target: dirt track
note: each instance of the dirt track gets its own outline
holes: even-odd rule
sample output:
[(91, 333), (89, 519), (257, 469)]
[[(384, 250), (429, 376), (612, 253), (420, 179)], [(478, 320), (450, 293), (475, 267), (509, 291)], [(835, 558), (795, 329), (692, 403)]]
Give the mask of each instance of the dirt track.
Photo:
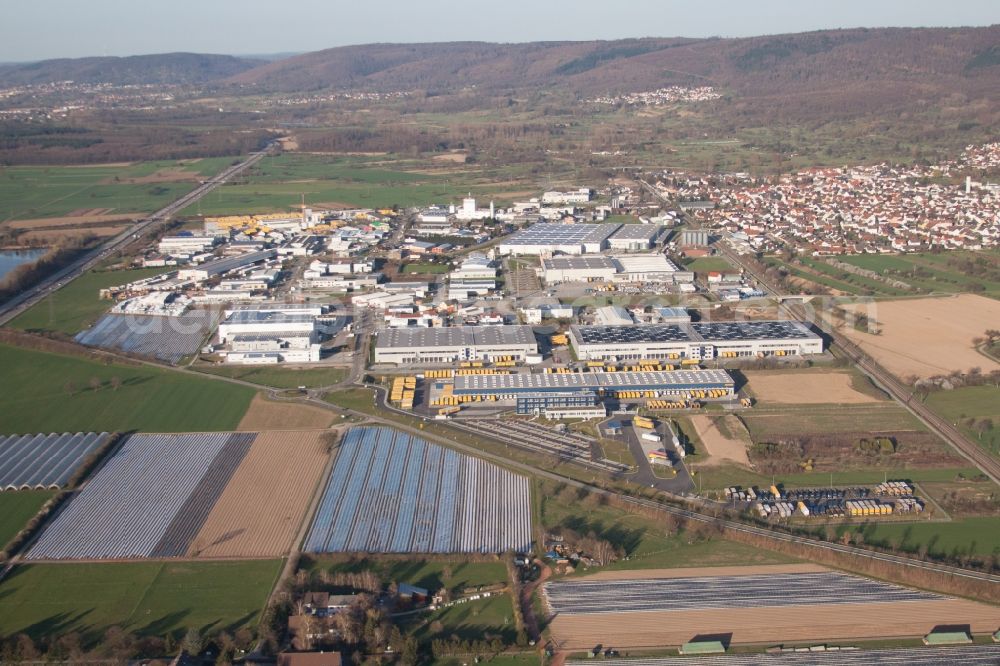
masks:
[(295, 430), (307, 430), (327, 428), (332, 424), (334, 417), (331, 412), (318, 407), (293, 403), (285, 403), (268, 400), (258, 393), (252, 401), (246, 413), (237, 428), (238, 431)]
[(1000, 364), (975, 351), (972, 340), (1000, 322), (1000, 301), (975, 295), (964, 294), (960, 296), (876, 302), (869, 310), (868, 305), (858, 305), (853, 309), (870, 314), (879, 324), (882, 334), (876, 335), (860, 332), (846, 326), (840, 329), (844, 335), (859, 345), (887, 370), (901, 378), (911, 375), (925, 377), (978, 367), (985, 372), (1000, 369)]
[(328, 458), (321, 437), (325, 431), (287, 432), (261, 432), (192, 543), (187, 555), (194, 557), (218, 558), (241, 557), (276, 557), (288, 553), (300, 527)]
[[(689, 417), (709, 457), (708, 459), (700, 463), (701, 466), (709, 466), (718, 465), (728, 461), (748, 467), (750, 465), (747, 453), (747, 446), (751, 443), (749, 437), (738, 439), (731, 439), (725, 436), (715, 425), (714, 418), (726, 418), (701, 415), (696, 415)], [(744, 426), (733, 418), (730, 422), (731, 426), (745, 432)]]
[(758, 372), (746, 371), (750, 387), (757, 398), (763, 402), (789, 404), (861, 404), (878, 402), (877, 398), (860, 392), (854, 389), (851, 383), (852, 375), (845, 372)]

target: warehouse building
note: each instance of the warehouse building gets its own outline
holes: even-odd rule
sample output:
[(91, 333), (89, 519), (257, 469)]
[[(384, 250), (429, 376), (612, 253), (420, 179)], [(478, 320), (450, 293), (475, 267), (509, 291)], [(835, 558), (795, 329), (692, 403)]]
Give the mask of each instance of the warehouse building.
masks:
[(663, 230), (659, 225), (645, 224), (625, 224), (608, 238), (608, 244), (611, 249), (631, 252), (648, 250), (654, 247)]
[(276, 250), (270, 249), (261, 251), (248, 253), (214, 260), (195, 266), (183, 268), (178, 271), (178, 278), (184, 280), (191, 280), (202, 281), (234, 271), (248, 268), (256, 264), (265, 262), (275, 258), (277, 254)]
[(819, 354), (823, 352), (823, 340), (804, 323), (796, 321), (743, 321), (739, 322), (710, 322), (616, 326), (570, 326), (570, 337), (578, 356), (582, 360), (685, 359), (701, 359)]
[(555, 284), (564, 282), (611, 281), (618, 272), (618, 266), (614, 260), (605, 256), (593, 256), (589, 257), (573, 256), (557, 256), (541, 260), (545, 284)]
[(694, 278), (693, 272), (679, 270), (675, 264), (662, 254), (653, 253), (651, 254), (621, 255), (613, 258), (618, 265), (618, 274), (614, 277), (618, 280), (628, 282), (651, 282), (676, 283), (693, 282)]
[(634, 324), (634, 319), (627, 309), (619, 305), (609, 305), (595, 309), (594, 323), (603, 326), (628, 326)]
[(541, 394), (563, 395), (590, 392), (599, 396), (615, 394), (622, 391), (650, 393), (664, 397), (683, 396), (692, 391), (721, 391), (728, 395), (734, 395), (735, 382), (728, 372), (721, 370), (680, 370), (675, 371), (572, 373), (485, 375), (461, 375), (454, 378), (453, 394), (460, 396), (494, 396), (498, 399), (516, 399), (520, 396), (535, 396)]
[(477, 360), (486, 361), (507, 355), (516, 361), (524, 361), (527, 357), (538, 353), (538, 345), (530, 325), (499, 325), (495, 326), (470, 326), (439, 328), (384, 329), (377, 332), (375, 346), (374, 363), (413, 364), (427, 364)]
[(608, 248), (608, 239), (623, 225), (612, 223), (586, 224), (567, 224), (543, 223), (534, 225), (515, 234), (498, 245), (498, 252), (502, 255), (550, 255), (558, 253), (574, 255), (599, 253)]

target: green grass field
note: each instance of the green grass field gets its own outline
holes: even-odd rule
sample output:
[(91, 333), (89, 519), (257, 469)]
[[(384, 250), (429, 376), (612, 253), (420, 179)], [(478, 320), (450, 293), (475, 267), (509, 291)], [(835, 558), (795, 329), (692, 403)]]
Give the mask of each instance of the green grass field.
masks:
[(275, 367), (233, 366), (222, 365), (212, 366), (203, 365), (192, 367), (200, 372), (227, 377), (253, 383), (276, 388), (296, 388), (300, 386), (305, 386), (310, 388), (334, 385), (343, 380), (347, 374), (347, 369), (333, 367), (298, 369)]
[(450, 266), (445, 264), (429, 263), (415, 263), (405, 264), (400, 271), (404, 274), (443, 274), (449, 272)]
[[(82, 358), (46, 353), (0, 345), (0, 365), (4, 373), (3, 387), (0, 391), (0, 433), (60, 432), (65, 431), (125, 431), (134, 429), (155, 432), (208, 431), (232, 430), (239, 422), (256, 392), (251, 389), (148, 366), (107, 365)], [(104, 383), (100, 389), (94, 390), (88, 385), (93, 377)], [(118, 390), (111, 389), (109, 383), (114, 376), (123, 382)], [(72, 394), (66, 383), (73, 383)]]
[(994, 249), (977, 252), (956, 251), (939, 253), (920, 253), (901, 255), (862, 255), (842, 257), (841, 261), (908, 283), (918, 290), (926, 293), (935, 292), (951, 293), (979, 290), (989, 295), (1000, 295), (1000, 253)]
[(882, 545), (891, 545), (898, 542), (900, 549), (915, 552), (924, 546), (929, 554), (937, 556), (949, 555), (954, 556), (970, 555), (985, 556), (1000, 554), (1000, 517), (969, 517), (945, 523), (883, 524), (869, 524), (864, 528), (865, 542)]
[(424, 588), (434, 593), (446, 586), (454, 592), (466, 588), (507, 582), (506, 566), (502, 561), (470, 562), (459, 559), (452, 561), (431, 561), (416, 559), (400, 559), (393, 557), (372, 557), (344, 560), (332, 557), (310, 556), (304, 563), (304, 568), (311, 572), (322, 571), (352, 573), (371, 570), (379, 576), (384, 585), (392, 583), (406, 583)]
[[(957, 388), (950, 391), (938, 391), (929, 395), (925, 403), (932, 409), (958, 426), (969, 438), (995, 454), (1000, 454), (1000, 388), (990, 385)], [(990, 422), (989, 427), (979, 427), (986, 421)], [(968, 419), (974, 419), (973, 424)]]
[(888, 402), (836, 407), (811, 406), (782, 409), (750, 411), (741, 415), (754, 441), (762, 441), (780, 435), (798, 435), (846, 432), (883, 432), (909, 430), (924, 431), (925, 429), (917, 419), (897, 404)]
[(197, 629), (205, 636), (254, 624), (278, 575), (281, 563), (273, 559), (241, 562), (195, 562), (173, 563), (150, 562), (65, 564), (37, 564), (18, 566), (0, 585), (0, 634), (7, 635), (23, 632), (36, 637), (79, 631), (87, 643), (96, 642), (108, 627), (117, 626), (135, 634), (162, 636), (171, 633), (178, 639), (189, 628)]
[(24, 527), (32, 517), (36, 515), (44, 504), (55, 495), (55, 491), (32, 491), (0, 492), (0, 549), (7, 545)]
[[(413, 617), (400, 623), (400, 628), (406, 632), (411, 632), (418, 640), (427, 641), (435, 638), (448, 639), (456, 635), (462, 640), (484, 640), (491, 636), (497, 637), (509, 644), (515, 640), (516, 632), (511, 595), (502, 592), (488, 598), (472, 601)], [(432, 630), (432, 625), (438, 621), (441, 625), (441, 630), (435, 634)]]
[[(27, 219), (63, 216), (75, 210), (102, 208), (112, 209), (112, 213), (152, 212), (192, 190), (196, 184), (196, 178), (213, 175), (232, 163), (234, 158), (210, 158), (195, 161), (177, 162), (148, 162), (129, 165), (79, 166), (0, 167), (0, 221), (11, 219)], [(183, 171), (176, 179), (161, 182), (133, 183), (128, 180), (145, 177), (163, 169)]]
[(23, 313), (10, 323), (11, 327), (23, 330), (33, 330), (48, 331), (73, 335), (84, 329), (98, 319), (114, 302), (100, 299), (98, 295), (100, 289), (118, 285), (170, 271), (165, 268), (153, 268), (119, 271), (89, 272), (81, 276)]
[(700, 257), (684, 263), (685, 270), (693, 271), (697, 273), (705, 273), (715, 271), (731, 271), (735, 270), (732, 264), (722, 257)]

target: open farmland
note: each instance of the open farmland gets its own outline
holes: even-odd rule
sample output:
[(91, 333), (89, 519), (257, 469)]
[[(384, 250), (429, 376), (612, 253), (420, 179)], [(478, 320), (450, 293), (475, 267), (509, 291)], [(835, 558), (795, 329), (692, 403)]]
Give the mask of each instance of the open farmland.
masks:
[[(733, 417), (713, 417), (705, 415), (692, 415), (690, 420), (709, 458), (701, 465), (717, 465), (727, 461), (749, 467), (749, 461), (747, 455), (747, 447), (751, 444), (749, 436), (743, 424)], [(724, 421), (725, 434), (720, 428), (718, 421)]]
[(328, 457), (322, 431), (305, 432), (274, 432), (258, 434), (245, 458), (234, 474), (189, 548), (188, 555), (195, 557), (274, 557), (288, 553), (303, 522), (313, 496), (324, 471)]
[(0, 437), (0, 491), (33, 489), (40, 490), (56, 490), (66, 485), (84, 462), (107, 442), (108, 433), (53, 433), (47, 434)]
[(279, 572), (281, 562), (276, 560), (256, 560), (241, 562), (136, 562), (35, 564), (17, 566), (0, 584), (0, 634), (11, 636), (23, 631), (36, 639), (56, 633), (79, 632), (85, 645), (97, 644), (112, 625), (139, 635), (163, 636), (169, 633), (178, 641), (188, 629), (237, 631), (240, 627), (254, 627)]
[(755, 397), (763, 403), (796, 404), (864, 404), (880, 401), (870, 392), (865, 394), (855, 388), (855, 382), (864, 380), (850, 372), (804, 370), (806, 371), (748, 371), (744, 372)]
[[(0, 361), (6, 385), (17, 389), (0, 391), (0, 433), (16, 433), (50, 431), (119, 431), (140, 430), (158, 432), (232, 430), (237, 426), (256, 392), (252, 389), (148, 366), (99, 363), (88, 359), (0, 345)], [(99, 382), (101, 387), (94, 389), (91, 380)], [(114, 378), (121, 382), (115, 389)]]
[(6, 492), (0, 493), (0, 551), (25, 527), (30, 519), (35, 516), (44, 504), (56, 494), (52, 491), (48, 491), (28, 490), (30, 491)]
[(311, 405), (272, 401), (258, 394), (251, 402), (243, 418), (236, 429), (240, 431), (289, 430), (299, 430), (320, 429), (329, 427), (333, 421), (334, 415), (331, 411)]
[(903, 379), (913, 376), (920, 378), (948, 374), (954, 371), (965, 371), (977, 367), (986, 372), (1000, 369), (1000, 363), (978, 352), (972, 340), (1000, 323), (1000, 301), (980, 296), (963, 294), (958, 296), (912, 300), (880, 301), (875, 304), (845, 305), (846, 310), (864, 313), (875, 320), (880, 331), (878, 335), (858, 331), (846, 326), (841, 329), (842, 333), (859, 345), (889, 371)]
[(175, 365), (184, 358), (196, 354), (222, 314), (216, 310), (194, 310), (179, 316), (154, 316), (127, 314), (106, 314), (99, 319), (94, 326), (76, 335), (74, 340), (83, 345), (125, 352), (155, 358)]
[(816, 567), (805, 567), (791, 572), (781, 567), (746, 567), (721, 570), (693, 569), (657, 577), (638, 571), (632, 580), (601, 581), (583, 578), (546, 584), (545, 593), (554, 617), (550, 626), (556, 643), (564, 649), (585, 649), (600, 643), (617, 649), (679, 645), (698, 635), (730, 635), (733, 644), (754, 644), (788, 641), (894, 638), (921, 636), (940, 624), (968, 624), (974, 632), (993, 632), (1000, 619), (1000, 609), (969, 601), (954, 599)]
[[(757, 654), (737, 654), (713, 656), (687, 656), (681, 661), (674, 658), (636, 658), (619, 660), (613, 659), (601, 661), (604, 666), (676, 666), (679, 662), (687, 666), (882, 666), (890, 665), (909, 666), (994, 666), (1000, 662), (1000, 646), (990, 645), (970, 646), (924, 647), (868, 650), (862, 651), (847, 650), (813, 651), (805, 653)], [(581, 664), (590, 662), (569, 660), (568, 664)]]
[(211, 433), (186, 435), (132, 435), (98, 473), (46, 528), (28, 554), (27, 559), (121, 559), (141, 557), (174, 557), (184, 555), (237, 468), (246, 456), (253, 441), (252, 434)]
[(305, 545), (306, 552), (481, 552), (526, 551), (531, 543), (530, 493), (528, 480), (496, 466), (388, 428), (358, 427), (347, 431)]

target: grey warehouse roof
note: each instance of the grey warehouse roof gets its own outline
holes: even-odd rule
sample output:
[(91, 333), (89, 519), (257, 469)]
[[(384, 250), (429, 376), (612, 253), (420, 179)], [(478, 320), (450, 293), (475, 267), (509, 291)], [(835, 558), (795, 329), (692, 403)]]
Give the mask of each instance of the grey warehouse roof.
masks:
[(820, 337), (800, 321), (744, 321), (740, 322), (708, 322), (673, 324), (657, 324), (634, 326), (572, 326), (574, 334), (583, 344), (618, 344), (684, 342), (729, 342), (741, 340), (792, 339), (814, 339)]
[(316, 317), (311, 314), (293, 314), (276, 311), (240, 310), (232, 313), (224, 320), (223, 324), (284, 323), (310, 323), (315, 321)]
[(612, 223), (588, 224), (570, 224), (540, 223), (519, 232), (502, 243), (506, 245), (559, 245), (575, 243), (585, 243), (602, 242), (608, 238), (623, 225)]
[(650, 240), (659, 235), (663, 228), (658, 225), (650, 224), (638, 224), (632, 223), (630, 224), (624, 224), (612, 235), (612, 239), (638, 240)]
[(382, 329), (377, 333), (376, 348), (447, 348), (451, 347), (532, 344), (536, 342), (531, 326), (519, 325), (504, 325), (502, 326), (473, 326), (426, 328)]
[(727, 371), (713, 369), (709, 370), (573, 373), (488, 375), (462, 375), (454, 377), (454, 389), (456, 393), (484, 391), (499, 392), (508, 390), (512, 392), (541, 391), (577, 391), (591, 389), (617, 390), (643, 387), (702, 386), (710, 385), (723, 386), (734, 386), (734, 381)]
[(542, 259), (542, 265), (545, 270), (582, 270), (605, 269), (617, 270), (617, 265), (614, 260), (608, 256), (558, 256)]

